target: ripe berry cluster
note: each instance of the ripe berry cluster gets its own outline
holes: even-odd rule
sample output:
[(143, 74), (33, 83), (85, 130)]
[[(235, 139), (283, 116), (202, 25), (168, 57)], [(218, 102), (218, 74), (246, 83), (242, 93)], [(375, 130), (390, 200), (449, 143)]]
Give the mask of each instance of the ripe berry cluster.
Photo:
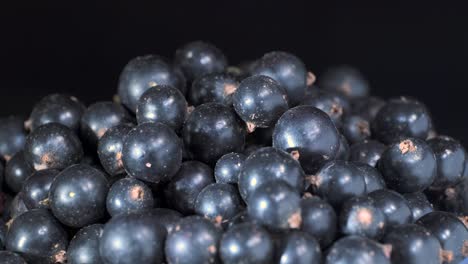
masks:
[(468, 256), (468, 159), (465, 148), (456, 139), (436, 133), (427, 107), (417, 99), (402, 97), (385, 100), (369, 95), (369, 85), (365, 78), (353, 68), (337, 67), (316, 78), (295, 55), (284, 52), (271, 52), (256, 60), (235, 67), (229, 65), (223, 53), (211, 44), (197, 41), (178, 48), (172, 61), (156, 55), (137, 57), (126, 65), (120, 76), (118, 92), (113, 101), (97, 102), (87, 107), (75, 97), (62, 94), (47, 95), (35, 105), (27, 121), (15, 116), (0, 118), (0, 213), (0, 263), (77, 263), (81, 264), (144, 263), (302, 263), (351, 264), (420, 263), (424, 264), (459, 263)]

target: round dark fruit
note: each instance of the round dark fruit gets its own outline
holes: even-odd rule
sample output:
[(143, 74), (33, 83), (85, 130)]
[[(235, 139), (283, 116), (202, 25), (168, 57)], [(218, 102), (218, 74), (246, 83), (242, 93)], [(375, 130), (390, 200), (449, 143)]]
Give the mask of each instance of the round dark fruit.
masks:
[(321, 76), (320, 81), (320, 85), (323, 89), (332, 91), (336, 91), (341, 93), (351, 98), (359, 98), (364, 97), (368, 95), (370, 90), (368, 82), (360, 72), (356, 69), (349, 66), (344, 65), (342, 66), (336, 66), (329, 69)]
[(350, 115), (344, 117), (341, 129), (344, 135), (348, 140), (349, 142), (354, 143), (360, 142), (367, 139), (371, 136), (370, 124), (366, 119), (358, 115)]
[(48, 201), (49, 191), (53, 181), (60, 171), (53, 169), (44, 170), (35, 172), (31, 176), (26, 179), (22, 187), (22, 191), (21, 192), (23, 200), (25, 204), (28, 209), (45, 208), (49, 208), (49, 199)]
[(155, 55), (146, 55), (132, 59), (124, 68), (120, 76), (118, 88), (118, 94), (122, 102), (130, 111), (135, 112), (137, 108), (137, 104), (142, 94), (150, 88), (159, 85), (170, 85), (180, 90), (184, 95), (186, 90), (186, 81), (184, 76), (180, 70), (169, 63), (165, 58)]
[(14, 219), (20, 215), (28, 211), (29, 210), (25, 204), (24, 202), (22, 193), (20, 192), (15, 196), (9, 205), (9, 213), (10, 219)]
[(27, 264), (27, 262), (19, 255), (13, 252), (7, 251), (0, 251), (0, 259), (1, 263), (6, 264)]
[(375, 117), (380, 110), (386, 103), (384, 100), (378, 97), (372, 96), (368, 96), (370, 97), (365, 97), (357, 98), (353, 100), (352, 111), (353, 114), (357, 114), (363, 117), (369, 121), (370, 122), (372, 122)]
[(336, 158), (338, 160), (342, 160), (346, 161), (349, 159), (350, 147), (348, 142), (346, 138), (342, 135), (340, 135), (340, 144), (339, 149), (337, 153)]
[(22, 150), (25, 144), (26, 140), (27, 133), (25, 128), (24, 121), (22, 118), (15, 116), (6, 117), (0, 118), (0, 155), (3, 159), (8, 160), (15, 154), (21, 150)]
[(238, 87), (240, 83), (234, 77), (228, 74), (222, 73), (213, 73), (206, 75), (202, 76), (194, 80), (191, 87), (188, 92), (188, 100), (192, 105), (197, 106), (206, 103), (213, 102), (222, 103), (228, 106), (232, 106), (232, 96)]
[(403, 225), (412, 221), (412, 213), (407, 201), (402, 195), (394, 191), (386, 189), (381, 189), (369, 193), (369, 195), (374, 201), (377, 207), (385, 214), (386, 222), (388, 228), (399, 225)]
[(208, 164), (214, 164), (222, 156), (230, 152), (239, 152), (243, 150), (245, 141), (245, 129), (241, 124), (234, 111), (225, 105), (217, 103), (208, 103), (199, 106), (190, 114), (183, 128), (182, 135), (185, 145), (191, 153), (196, 159)]
[(306, 105), (315, 107), (321, 110), (326, 113), (337, 127), (341, 127), (343, 119), (345, 112), (349, 111), (350, 107), (348, 100), (339, 94), (327, 92), (320, 91), (315, 95), (311, 95), (307, 97), (301, 101), (301, 105)]
[(239, 181), (239, 175), (245, 161), (247, 157), (243, 154), (239, 153), (233, 153), (229, 153), (222, 156), (216, 163), (214, 170), (214, 175), (217, 183), (224, 183), (237, 184)]
[(37, 128), (28, 136), (24, 150), (24, 156), (26, 160), (35, 170), (54, 169), (61, 170), (71, 165), (79, 163), (83, 157), (84, 154), (82, 145), (75, 133), (66, 126), (56, 123), (48, 123)]
[(144, 213), (150, 215), (154, 218), (152, 219), (157, 219), (157, 222), (166, 228), (167, 232), (167, 233), (171, 233), (174, 230), (177, 223), (182, 217), (182, 215), (178, 212), (174, 210), (163, 208), (156, 208), (150, 210)]
[(115, 182), (111, 187), (107, 195), (106, 206), (108, 213), (113, 217), (119, 214), (126, 213), (124, 214), (132, 213), (136, 213), (143, 212), (154, 207), (154, 200), (153, 195), (150, 188), (142, 182), (136, 179), (132, 178), (124, 178)]
[(315, 238), (306, 233), (299, 231), (291, 231), (282, 235), (279, 247), (275, 253), (276, 253), (278, 263), (283, 264), (321, 264), (322, 259), (322, 254), (319, 243), (317, 242)]
[(382, 154), (386, 149), (385, 145), (377, 141), (373, 140), (366, 140), (353, 144), (350, 148), (350, 153), (349, 160), (351, 161), (365, 163), (371, 166), (375, 167), (377, 163), (380, 159)]
[(124, 140), (127, 134), (132, 130), (133, 126), (129, 124), (122, 124), (111, 128), (105, 133), (99, 141), (97, 152), (99, 159), (100, 163), (104, 169), (109, 175), (113, 177), (119, 175), (126, 173), (125, 172), (122, 159), (123, 153), (123, 148)]
[(326, 248), (333, 242), (336, 237), (337, 229), (337, 217), (336, 213), (334, 209), (330, 204), (323, 200), (317, 197), (313, 197), (311, 198), (303, 198), (301, 202), (301, 213), (302, 223), (301, 230), (315, 237), (320, 244), (322, 248)]
[(182, 143), (173, 130), (169, 127), (160, 123), (145, 123), (139, 125), (131, 130), (125, 138), (122, 153), (122, 159), (125, 170), (131, 176), (146, 181), (156, 183), (170, 180), (180, 168), (182, 161)]
[(359, 170), (362, 174), (364, 178), (366, 186), (366, 192), (368, 193), (381, 189), (386, 189), (386, 185), (384, 180), (381, 174), (376, 168), (364, 163), (360, 163), (356, 162), (354, 163)]
[(136, 112), (136, 117), (139, 125), (146, 122), (160, 122), (170, 127), (176, 131), (179, 131), (186, 119), (188, 108), (187, 102), (183, 94), (177, 88), (167, 85), (158, 85), (147, 90), (139, 99)]
[(50, 207), (55, 217), (64, 224), (71, 227), (83, 227), (87, 225), (95, 223), (103, 218), (106, 212), (106, 198), (109, 186), (106, 176), (100, 171), (90, 166), (78, 164), (70, 167), (66, 169), (56, 176), (50, 188), (49, 195), (49, 199)]
[(224, 224), (241, 211), (242, 205), (242, 200), (237, 189), (232, 185), (224, 183), (214, 183), (205, 187), (199, 194), (195, 203), (195, 209), (196, 213), (207, 218), (208, 218), (218, 224)]
[(404, 194), (404, 197), (407, 201), (408, 205), (411, 210), (413, 218), (413, 221), (415, 221), (427, 214), (434, 211), (433, 205), (430, 203), (424, 193), (420, 193), (416, 192), (417, 193)]
[(70, 242), (67, 252), (67, 263), (72, 264), (102, 264), (103, 262), (101, 259), (99, 251), (99, 240), (102, 234), (104, 225), (99, 224), (89, 226), (85, 227), (78, 231), (78, 233), (74, 236)]
[(10, 189), (12, 191), (16, 193), (20, 191), (24, 182), (34, 171), (31, 165), (25, 160), (25, 156), (23, 151), (19, 151), (8, 161), (6, 163), (4, 179), (6, 184)]
[(355, 264), (373, 263), (386, 264), (391, 264), (390, 257), (391, 256), (387, 256), (384, 247), (376, 242), (370, 239), (364, 237), (356, 236), (347, 236), (337, 241), (329, 248), (328, 253), (325, 260), (325, 264), (334, 264), (338, 263)]

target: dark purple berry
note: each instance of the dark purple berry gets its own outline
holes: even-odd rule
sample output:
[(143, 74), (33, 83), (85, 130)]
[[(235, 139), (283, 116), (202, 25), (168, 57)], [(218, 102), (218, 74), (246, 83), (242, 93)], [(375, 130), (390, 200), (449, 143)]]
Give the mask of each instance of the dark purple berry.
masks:
[(100, 163), (106, 172), (112, 177), (124, 174), (125, 172), (123, 161), (123, 148), (124, 140), (127, 134), (132, 130), (133, 126), (129, 124), (122, 124), (111, 128), (105, 133), (99, 141), (97, 152), (99, 159)]
[(275, 252), (277, 257), (277, 263), (284, 264), (322, 264), (322, 253), (319, 244), (314, 237), (304, 232), (298, 231), (291, 231), (282, 235), (280, 238), (279, 246)]
[(99, 240), (102, 234), (104, 225), (99, 224), (88, 226), (81, 229), (72, 239), (67, 250), (67, 263), (74, 264), (82, 263), (83, 264), (100, 264), (104, 263), (100, 257), (99, 248)]
[(376, 207), (380, 209), (385, 215), (387, 227), (391, 227), (408, 223), (412, 222), (412, 213), (407, 201), (402, 195), (396, 192), (386, 189), (381, 189), (369, 193), (369, 196), (375, 201)]
[(225, 224), (242, 209), (242, 200), (236, 187), (232, 185), (224, 183), (214, 183), (207, 186), (199, 193), (195, 203), (195, 209), (196, 213), (209, 219), (218, 224)]
[(239, 181), (239, 175), (245, 161), (247, 157), (243, 154), (239, 153), (233, 153), (229, 153), (222, 156), (216, 163), (214, 170), (214, 175), (217, 183), (224, 183), (237, 184)]
[(420, 193), (416, 192), (417, 193), (404, 194), (404, 197), (407, 201), (408, 205), (411, 210), (414, 222), (423, 216), (433, 211), (434, 211), (433, 205), (430, 203), (424, 193)]
[(25, 144), (27, 135), (24, 122), (22, 118), (15, 116), (6, 117), (0, 118), (0, 155), (3, 159), (8, 160), (15, 154), (21, 150), (22, 150)]
[(125, 178), (115, 182), (111, 187), (107, 195), (106, 203), (106, 207), (108, 212), (113, 217), (119, 214), (126, 213), (124, 214), (132, 213), (136, 213), (143, 212), (150, 209), (154, 207), (154, 199), (150, 188), (142, 182), (136, 179), (132, 178)]
[(49, 209), (49, 202), (48, 198), (51, 185), (57, 175), (58, 175), (60, 171), (52, 169), (34, 172), (30, 177), (28, 177), (25, 181), (22, 187), (22, 191), (21, 192), (23, 200), (25, 204), (28, 209), (44, 208)]
[(328, 253), (326, 257), (325, 264), (335, 264), (339, 263), (354, 264), (374, 263), (383, 264), (390, 264), (391, 262), (388, 256), (385, 254), (384, 249), (381, 245), (374, 241), (370, 239), (364, 237), (354, 236), (347, 236), (337, 241), (329, 248)]
[(326, 248), (333, 242), (336, 237), (337, 229), (337, 217), (336, 213), (334, 209), (330, 204), (323, 200), (317, 197), (313, 197), (311, 198), (303, 198), (301, 202), (301, 213), (302, 223), (301, 230), (315, 237), (320, 244), (322, 248)]
[(232, 96), (238, 87), (239, 83), (234, 77), (228, 74), (222, 73), (213, 73), (206, 75), (202, 76), (194, 80), (190, 89), (187, 96), (189, 101), (192, 105), (197, 106), (205, 103), (214, 102), (221, 103), (231, 107), (232, 103)]
[(366, 192), (369, 193), (375, 191), (375, 190), (386, 189), (386, 185), (384, 180), (380, 172), (375, 168), (369, 165), (368, 164), (355, 162), (356, 167), (359, 169), (363, 176), (365, 181), (366, 187)]
[(380, 159), (382, 154), (386, 149), (385, 145), (377, 141), (373, 140), (366, 140), (353, 144), (350, 148), (350, 153), (349, 160), (351, 161), (365, 163), (371, 166), (375, 167), (377, 163)]
[(12, 191), (16, 193), (20, 191), (24, 182), (34, 171), (32, 167), (25, 159), (24, 152), (20, 151), (13, 155), (13, 157), (8, 161), (6, 163), (4, 179), (6, 184), (10, 189)]

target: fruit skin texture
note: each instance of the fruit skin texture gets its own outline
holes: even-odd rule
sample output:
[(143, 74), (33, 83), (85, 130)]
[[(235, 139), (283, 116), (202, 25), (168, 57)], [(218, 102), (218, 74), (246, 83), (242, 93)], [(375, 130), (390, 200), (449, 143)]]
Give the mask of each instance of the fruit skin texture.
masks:
[(247, 157), (243, 154), (239, 153), (233, 153), (229, 153), (222, 156), (216, 163), (214, 170), (214, 175), (217, 183), (224, 183), (237, 184), (239, 180), (239, 175), (245, 161)]
[(119, 214), (126, 213), (124, 214), (143, 212), (154, 207), (154, 200), (153, 195), (150, 188), (140, 181), (136, 179), (132, 178), (124, 178), (115, 182), (111, 187), (107, 195), (106, 203), (106, 207), (109, 214), (113, 217)]
[(366, 187), (366, 192), (369, 193), (375, 191), (375, 190), (386, 189), (386, 185), (384, 180), (380, 172), (375, 168), (367, 164), (354, 162), (354, 164), (362, 174), (364, 178)]
[(414, 138), (409, 138), (397, 143), (391, 145), (382, 155), (381, 159), (379, 160), (378, 167), (384, 178), (388, 187), (402, 193), (410, 193), (422, 191), (429, 187), (433, 183), (437, 176), (437, 164), (436, 157), (428, 144), (422, 140)]
[(154, 219), (158, 219), (158, 223), (165, 227), (168, 233), (170, 233), (174, 230), (177, 223), (181, 218), (182, 220), (182, 215), (178, 212), (174, 210), (163, 208), (157, 208), (146, 211), (145, 214), (149, 214)]
[(103, 262), (101, 259), (99, 252), (99, 240), (102, 234), (104, 225), (100, 224), (96, 224), (94, 225), (88, 226), (81, 229), (72, 239), (68, 248), (67, 253), (67, 259), (68, 263), (73, 264), (102, 264)]
[(236, 112), (246, 123), (256, 127), (269, 127), (274, 125), (279, 118), (288, 108), (287, 96), (286, 92), (280, 84), (273, 79), (269, 77), (261, 75), (254, 75), (243, 80), (233, 95), (233, 105)]
[(403, 196), (396, 192), (386, 189), (382, 189), (369, 193), (369, 195), (374, 201), (377, 207), (385, 214), (386, 218), (387, 227), (389, 228), (394, 226), (401, 225), (411, 222), (412, 218), (412, 214), (407, 202)]
[(68, 244), (67, 234), (58, 221), (52, 215), (47, 209), (34, 209), (19, 216), (15, 219), (8, 230), (6, 242), (6, 249), (18, 253), (29, 263), (35, 264), (38, 263), (54, 263), (62, 261)]
[(303, 62), (298, 58), (292, 54), (281, 51), (274, 51), (265, 54), (264, 56), (254, 63), (251, 69), (251, 75), (265, 75), (277, 81), (286, 91), (290, 105), (295, 106), (302, 100), (305, 95), (307, 70)]
[(0, 118), (0, 154), (6, 161), (19, 151), (22, 150), (25, 144), (27, 134), (25, 130), (24, 124), (24, 120), (22, 118), (14, 116)]
[(122, 264), (149, 263), (153, 264), (162, 263), (164, 259), (164, 242), (167, 236), (167, 230), (160, 224), (149, 214), (142, 214), (122, 214), (116, 217), (111, 218), (105, 225), (99, 243), (99, 250), (101, 258), (104, 263), (117, 263)]
[(317, 197), (313, 197), (311, 198), (303, 198), (301, 201), (301, 213), (302, 223), (301, 230), (315, 237), (320, 244), (322, 248), (327, 248), (334, 240), (336, 236), (337, 230), (337, 217), (336, 213), (334, 209), (330, 204), (323, 200)]
[(14, 154), (12, 158), (8, 161), (6, 163), (4, 179), (6, 184), (12, 191), (16, 193), (20, 191), (24, 182), (34, 171), (31, 165), (25, 160), (25, 156), (23, 151), (21, 151), (15, 154)]
[(340, 135), (340, 144), (339, 149), (337, 153), (336, 158), (338, 160), (342, 160), (347, 161), (349, 158), (349, 153), (350, 147), (348, 142), (346, 138), (342, 135)]
[(109, 189), (109, 184), (104, 174), (100, 171), (88, 165), (77, 164), (69, 167), (57, 175), (50, 188), (49, 195), (50, 208), (57, 219), (64, 224), (71, 227), (83, 227), (87, 225), (95, 223), (104, 217), (106, 204), (106, 196)]
[(301, 213), (300, 202), (301, 200), (296, 190), (283, 181), (279, 180), (275, 181), (270, 181), (261, 185), (248, 197), (247, 207), (250, 217), (261, 224), (274, 230), (279, 230), (291, 228), (296, 229), (300, 227), (301, 223)]
[(281, 149), (287, 152), (298, 151), (299, 155), (299, 159), (306, 173), (314, 173), (320, 163), (334, 158), (338, 153), (340, 142), (339, 134), (335, 126), (326, 113), (314, 107), (308, 106), (299, 106), (288, 110), (281, 116), (276, 125), (273, 134), (273, 147)]
[(348, 112), (350, 108), (350, 105), (348, 100), (340, 94), (335, 93), (331, 92), (326, 92), (320, 91), (314, 95), (310, 95), (306, 97), (301, 101), (300, 105), (304, 105), (316, 107), (326, 113), (331, 119), (337, 128), (341, 128), (344, 114)]
[(79, 163), (82, 159), (84, 154), (82, 145), (75, 133), (65, 126), (57, 123), (50, 123), (41, 126), (34, 130), (27, 138), (24, 150), (25, 159), (35, 170), (54, 169), (60, 170), (74, 164)]
[(45, 208), (45, 209), (49, 208), (47, 198), (48, 200), (49, 191), (53, 181), (60, 171), (52, 169), (34, 172), (31, 176), (27, 178), (23, 185), (21, 192), (23, 200), (25, 204), (28, 209)]
[(207, 186), (199, 193), (195, 203), (195, 210), (198, 214), (219, 224), (226, 223), (234, 216), (241, 211), (242, 205), (242, 200), (237, 189), (232, 185), (224, 183), (214, 183)]
[(428, 140), (428, 143), (435, 154), (437, 161), (437, 176), (431, 187), (435, 189), (443, 189), (457, 185), (463, 180), (463, 173), (465, 169), (466, 152), (462, 145), (456, 140), (450, 137), (444, 136), (439, 136)]
[(319, 245), (315, 238), (311, 236), (306, 233), (299, 231), (290, 231), (281, 237), (280, 245), (278, 251), (280, 252), (276, 252), (277, 258), (278, 263), (283, 264), (321, 264), (322, 253)]
[(341, 129), (346, 138), (352, 143), (359, 142), (370, 138), (371, 134), (370, 125), (368, 121), (364, 118), (358, 115), (349, 115), (344, 118), (342, 127)]
[(210, 167), (203, 163), (196, 161), (187, 161), (182, 164), (180, 169), (165, 188), (165, 195), (167, 202), (169, 200), (171, 207), (184, 214), (193, 214), (195, 209), (195, 202), (199, 194), (205, 187), (214, 182), (213, 171)]
[(222, 104), (216, 103), (208, 103), (199, 106), (190, 114), (183, 128), (182, 135), (183, 140), (186, 146), (194, 157), (203, 162), (212, 165), (223, 155), (230, 152), (242, 152), (245, 142), (245, 130), (233, 110)]
[(309, 188), (312, 192), (318, 195), (329, 202), (334, 208), (338, 208), (347, 200), (352, 197), (364, 195), (366, 192), (366, 185), (364, 177), (358, 168), (352, 163), (345, 161), (334, 160), (326, 163), (323, 166), (315, 175), (309, 177), (311, 185)]
[(320, 87), (326, 90), (339, 92), (351, 98), (361, 98), (367, 96), (370, 90), (368, 82), (360, 72), (356, 69), (346, 65), (342, 65), (340, 66), (336, 66), (329, 69), (321, 76), (320, 81)]
[(128, 112), (122, 105), (113, 102), (103, 101), (101, 102), (97, 102), (89, 106), (85, 111), (82, 117), (81, 122), (81, 133), (82, 137), (87, 144), (92, 147), (97, 146), (98, 142), (107, 131), (109, 129), (118, 125), (128, 123), (132, 123), (133, 119)]
[(209, 43), (201, 41), (193, 41), (176, 50), (175, 57), (175, 64), (182, 69), (186, 78), (190, 81), (205, 75), (213, 73), (219, 73), (224, 71), (228, 65), (227, 60), (222, 51), (217, 48), (213, 45)]
[(404, 197), (407, 201), (408, 205), (411, 210), (413, 218), (413, 222), (417, 220), (421, 217), (429, 213), (434, 211), (434, 209), (431, 203), (429, 202), (424, 193), (412, 193), (408, 194), (404, 194)]
[(185, 218), (184, 218), (178, 222), (174, 231), (168, 235), (165, 246), (166, 259), (168, 263), (180, 264), (203, 263), (218, 263), (218, 247), (222, 234), (221, 230), (217, 229), (210, 221), (199, 216), (190, 216)]
[(383, 264), (390, 264), (391, 262), (389, 258), (385, 255), (380, 245), (373, 241), (367, 238), (356, 236), (349, 236), (342, 238), (333, 244), (329, 250), (324, 264), (335, 264), (339, 263), (354, 264), (374, 263)]
[(367, 196), (355, 197), (345, 202), (342, 208), (341, 208), (339, 220), (342, 234), (347, 235), (355, 235), (362, 236), (377, 240), (381, 238), (384, 234), (386, 226), (386, 219), (384, 214), (376, 205), (373, 199)]
[(239, 82), (232, 76), (228, 74), (222, 73), (214, 73), (202, 76), (194, 80), (191, 87), (188, 92), (187, 96), (189, 101), (192, 105), (197, 106), (206, 103), (213, 102), (222, 103), (228, 106), (232, 106), (232, 95), (239, 86)]
[(445, 262), (448, 263), (460, 263), (463, 259), (467, 257), (466, 246), (466, 242), (468, 239), (468, 231), (465, 225), (457, 217), (450, 213), (439, 211), (434, 211), (423, 216), (415, 223), (424, 227), (434, 236), (438, 239), (443, 250), (451, 252), (453, 254), (451, 262)]
[(173, 130), (167, 126), (161, 123), (145, 123), (139, 125), (131, 130), (125, 138), (123, 148), (122, 155), (123, 164), (126, 171), (130, 176), (144, 181), (156, 183), (170, 180), (180, 168), (182, 161), (182, 143)]
[(124, 68), (119, 79), (118, 94), (122, 102), (130, 111), (135, 112), (137, 108), (137, 103), (142, 94), (153, 86), (160, 85), (170, 85), (180, 90), (183, 95), (186, 91), (186, 81), (184, 76), (180, 70), (172, 65), (163, 57), (156, 55), (145, 55), (132, 59)]
[(297, 193), (301, 193), (304, 189), (304, 183), (305, 175), (299, 163), (288, 153), (272, 147), (265, 147), (254, 152), (246, 159), (239, 175), (239, 189), (241, 196), (246, 200), (258, 188), (263, 184), (276, 180), (282, 180), (294, 189)]
[(79, 132), (81, 117), (86, 108), (84, 104), (79, 101), (76, 97), (70, 96), (63, 94), (51, 94), (41, 99), (38, 103), (35, 104), (30, 116), (31, 130), (35, 130), (39, 126), (49, 123), (59, 123), (66, 126), (75, 132)]
[(133, 126), (129, 124), (121, 124), (109, 129), (103, 136), (99, 141), (97, 152), (99, 157), (100, 163), (107, 173), (112, 177), (120, 175), (125, 173), (125, 171), (122, 160), (124, 139), (128, 133), (132, 130)]
[(9, 207), (8, 212), (10, 219), (13, 219), (22, 214), (28, 211), (28, 209), (25, 204), (21, 193), (18, 193), (12, 200), (10, 204), (7, 206)]
[(383, 244), (392, 245), (391, 258), (392, 263), (413, 264), (421, 263), (430, 264), (440, 264), (440, 253), (441, 247), (437, 238), (433, 236), (430, 232), (423, 227), (413, 224), (406, 224), (394, 228), (387, 233), (383, 240)]
[(147, 90), (139, 99), (136, 112), (137, 123), (140, 124), (147, 122), (160, 122), (170, 127), (176, 131), (179, 131), (186, 119), (188, 106), (184, 96), (178, 89), (168, 85), (158, 85)]
[(385, 145), (377, 141), (373, 140), (366, 140), (353, 144), (350, 148), (350, 155), (349, 160), (355, 162), (360, 162), (368, 164), (371, 166), (375, 167), (377, 163), (380, 159), (382, 154), (386, 149)]
[(353, 114), (357, 114), (360, 115), (370, 122), (372, 122), (375, 117), (380, 110), (386, 103), (384, 100), (378, 97), (372, 96), (368, 96), (370, 97), (366, 97), (358, 98), (353, 100), (352, 111)]
[(0, 261), (4, 264), (27, 264), (25, 260), (19, 255), (15, 253), (7, 251), (0, 251)]
[(372, 123), (372, 133), (381, 143), (389, 144), (400, 141), (408, 137), (417, 138), (424, 140), (427, 138), (432, 127), (432, 122), (430, 114), (424, 105), (420, 102), (410, 98), (402, 97), (399, 98), (391, 99), (386, 105), (382, 107), (375, 118)]
[[(265, 229), (258, 225), (251, 223), (243, 223), (234, 226), (223, 234), (220, 245), (220, 256), (224, 264), (245, 263), (250, 263), (267, 264), (273, 262), (274, 252), (274, 247), (272, 239), (269, 233)], [(251, 242), (255, 241), (255, 243)]]

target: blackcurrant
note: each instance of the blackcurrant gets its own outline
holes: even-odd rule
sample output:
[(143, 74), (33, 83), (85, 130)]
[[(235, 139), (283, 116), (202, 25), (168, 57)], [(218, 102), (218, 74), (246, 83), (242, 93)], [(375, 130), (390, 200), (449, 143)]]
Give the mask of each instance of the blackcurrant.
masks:
[(376, 205), (385, 215), (387, 227), (391, 227), (408, 223), (412, 222), (412, 213), (407, 201), (402, 195), (394, 191), (386, 189), (381, 189), (369, 193), (369, 196), (374, 200)]
[(214, 183), (207, 186), (199, 193), (195, 203), (195, 209), (196, 213), (207, 218), (208, 218), (218, 224), (225, 224), (233, 217), (241, 211), (242, 207), (242, 200), (236, 187), (232, 185), (224, 183)]
[(335, 211), (333, 207), (327, 202), (317, 197), (313, 197), (309, 198), (303, 198), (301, 202), (301, 213), (302, 223), (301, 230), (315, 237), (320, 244), (322, 248), (326, 248), (333, 242), (336, 237), (337, 231), (337, 216)]
[(150, 188), (142, 182), (136, 179), (132, 178), (124, 178), (115, 182), (111, 187), (107, 195), (106, 202), (106, 206), (108, 213), (113, 217), (119, 214), (126, 213), (134, 213), (143, 212), (154, 207), (154, 200), (153, 195)]
[(284, 264), (322, 264), (322, 253), (319, 244), (314, 237), (304, 232), (298, 231), (292, 231), (282, 235), (280, 238), (279, 245), (276, 252), (277, 259), (277, 263)]
[(370, 165), (375, 167), (377, 163), (380, 159), (382, 154), (386, 149), (385, 145), (377, 141), (373, 140), (365, 140), (351, 145), (350, 150), (350, 155), (349, 159), (350, 161), (366, 163)]
[(102, 234), (103, 230), (103, 224), (95, 224), (83, 228), (77, 232), (70, 242), (69, 246), (67, 250), (67, 263), (74, 264), (100, 264), (104, 263), (100, 257), (99, 248), (99, 240)]
[(240, 83), (234, 77), (228, 74), (222, 73), (213, 73), (206, 75), (202, 76), (194, 80), (191, 87), (188, 92), (188, 100), (192, 105), (197, 106), (205, 103), (214, 102), (221, 103), (231, 107), (232, 103), (232, 96), (238, 87)]
[(224, 183), (237, 184), (239, 181), (239, 175), (244, 163), (245, 159), (247, 158), (244, 154), (232, 152), (224, 155), (217, 161), (214, 170), (214, 175), (217, 183)]
[(25, 204), (28, 209), (45, 208), (49, 208), (49, 201), (48, 199), (49, 191), (53, 181), (60, 171), (52, 169), (47, 169), (49, 170), (44, 170), (35, 172), (31, 176), (26, 179), (22, 187), (22, 191), (21, 192), (23, 200)]
[(34, 172), (34, 168), (25, 160), (25, 156), (23, 150), (13, 155), (11, 159), (8, 161), (6, 163), (4, 179), (6, 184), (10, 189), (12, 191), (16, 193), (20, 191), (25, 180)]
[(329, 248), (328, 253), (325, 260), (325, 264), (334, 264), (338, 263), (355, 264), (373, 263), (384, 264), (391, 264), (390, 257), (391, 256), (387, 256), (382, 246), (376, 242), (370, 239), (364, 237), (356, 236), (348, 236), (338, 240)]
[(26, 140), (27, 133), (25, 128), (24, 121), (22, 118), (15, 116), (6, 117), (0, 118), (0, 156), (4, 158), (5, 160), (9, 160), (13, 155), (22, 150), (25, 144)]
[(132, 130), (133, 126), (129, 124), (122, 124), (111, 128), (105, 133), (99, 141), (97, 151), (100, 163), (107, 173), (112, 177), (124, 174), (125, 172), (123, 161), (123, 148), (124, 140), (127, 134)]

